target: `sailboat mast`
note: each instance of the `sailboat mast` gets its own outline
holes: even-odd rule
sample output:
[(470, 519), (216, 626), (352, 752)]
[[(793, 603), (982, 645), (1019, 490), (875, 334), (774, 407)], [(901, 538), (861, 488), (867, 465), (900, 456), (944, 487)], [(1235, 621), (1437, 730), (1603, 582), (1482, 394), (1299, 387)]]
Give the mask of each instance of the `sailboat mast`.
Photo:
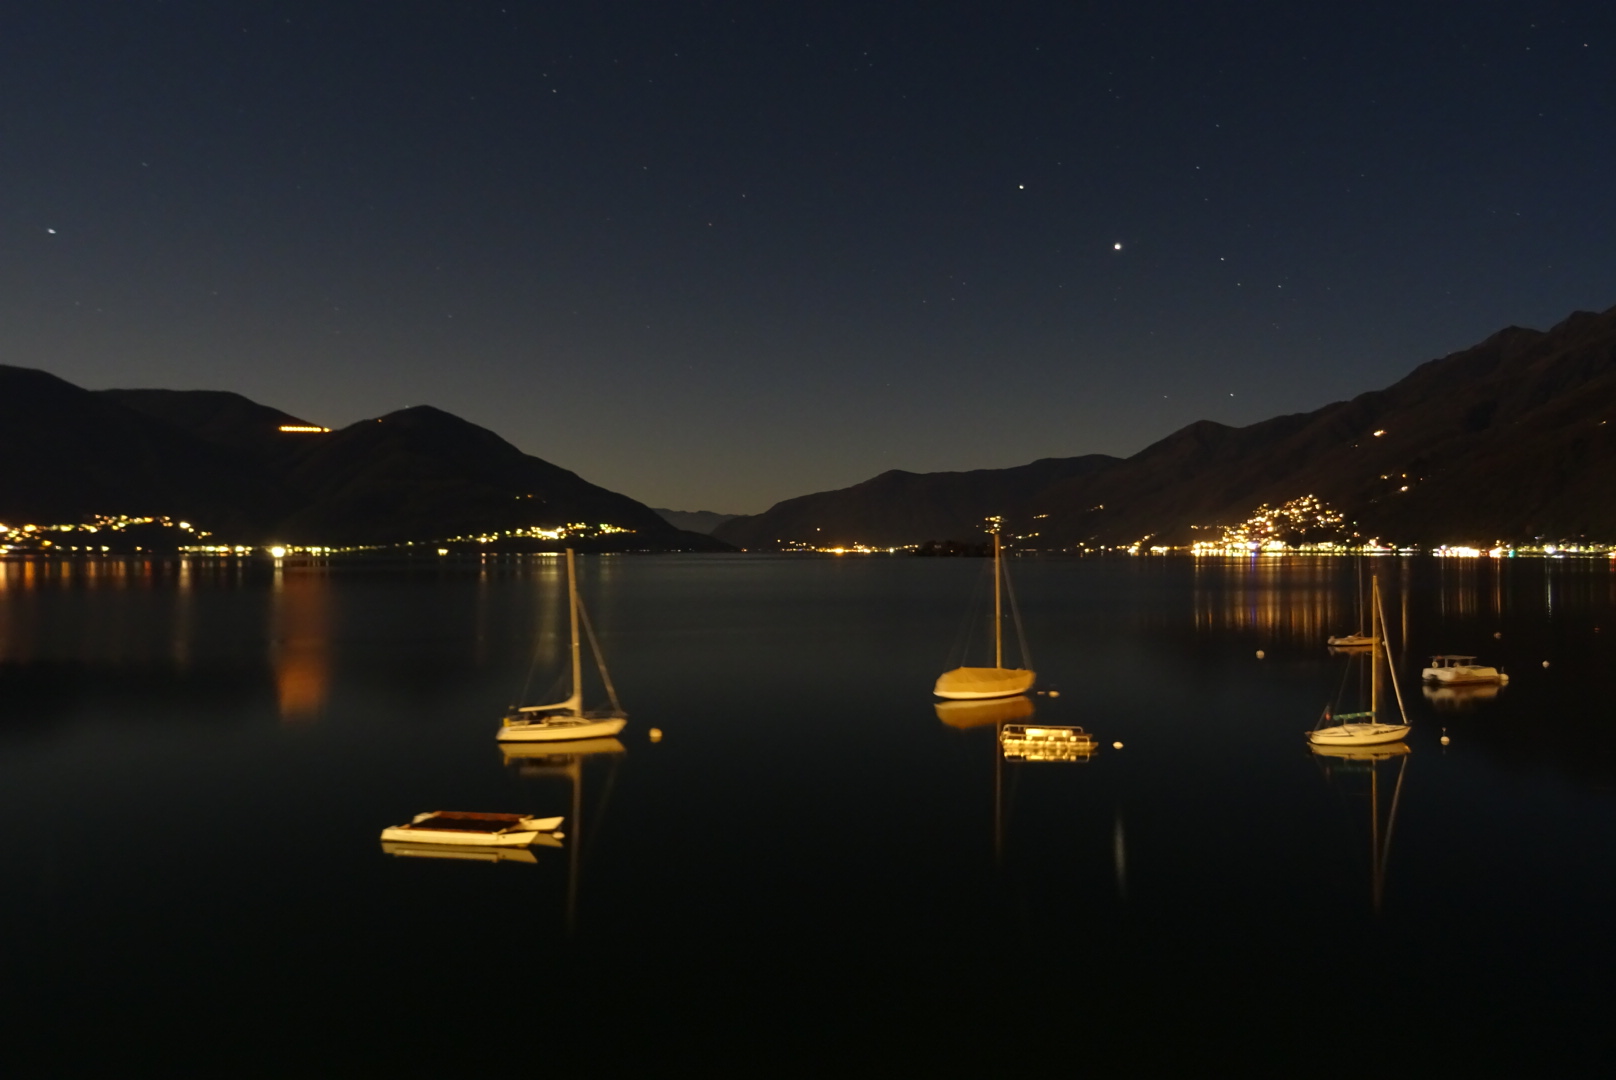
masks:
[(566, 548), (570, 625), (571, 677), (571, 694), (568, 700), (568, 706), (574, 712), (580, 712), (582, 703), (581, 674), (581, 639), (579, 621), (579, 609), (575, 570), (575, 558), (573, 549)]
[[(1384, 640), (1385, 630), (1385, 619), (1377, 587), (1374, 598), (1375, 607), (1381, 623), (1382, 642), (1379, 647), (1385, 650), (1389, 675), (1400, 713), (1400, 723), (1405, 725), (1409, 723), (1405, 706), (1390, 654), (1388, 642)], [(1406, 638), (1403, 646), (1406, 651)]]
[(1003, 669), (1002, 646), (1001, 570), (1000, 555), (1000, 535), (996, 529), (993, 534), (994, 540), (994, 617), (995, 645), (995, 667)]

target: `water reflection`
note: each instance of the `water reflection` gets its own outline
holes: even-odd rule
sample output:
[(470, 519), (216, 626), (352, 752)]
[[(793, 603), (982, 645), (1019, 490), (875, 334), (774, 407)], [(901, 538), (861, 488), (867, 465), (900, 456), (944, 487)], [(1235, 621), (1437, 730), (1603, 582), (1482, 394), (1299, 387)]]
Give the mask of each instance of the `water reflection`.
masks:
[(1031, 718), (1034, 714), (1034, 705), (1030, 698), (1018, 695), (1013, 697), (981, 700), (955, 700), (936, 702), (935, 707), (937, 718), (948, 726), (963, 729), (1017, 722)]
[(597, 805), (591, 815), (592, 827), (598, 829), (616, 780), (618, 760), (627, 752), (624, 744), (617, 737), (566, 742), (566, 753), (556, 753), (556, 744), (532, 743), (499, 744), (503, 759), (521, 778), (538, 780), (558, 779), (567, 781), (570, 794), (566, 907), (566, 921), (569, 932), (575, 931), (578, 917), (581, 861), (585, 835), (583, 804), (584, 774), (585, 762), (598, 758), (610, 763), (605, 785)]
[[(485, 848), (457, 847), (439, 844), (423, 844), (394, 841), (381, 841), (381, 848), (384, 853), (394, 856), (494, 863), (505, 862), (524, 864), (536, 864), (537, 857), (530, 847), (516, 848), (489, 847)], [(561, 840), (547, 834), (541, 834), (531, 845), (558, 848), (562, 846)]]
[(1422, 684), (1423, 697), (1436, 709), (1445, 712), (1461, 713), (1473, 710), (1479, 703), (1495, 699), (1501, 691), (1501, 685), (1494, 683), (1453, 686)]
[[(1371, 865), (1371, 903), (1377, 915), (1382, 909), (1387, 868), (1408, 758), (1411, 752), (1406, 742), (1371, 746), (1309, 746), (1327, 782), (1338, 788), (1347, 801), (1366, 800), (1369, 817)], [(1380, 809), (1383, 783), (1380, 772), (1394, 760), (1398, 763), (1391, 793), (1389, 810), (1383, 822)]]
[(271, 614), (271, 663), (274, 670), (280, 715), (284, 721), (309, 721), (318, 717), (328, 698), (331, 679), (332, 635), (330, 581), (324, 568), (308, 567), (284, 569), (276, 566)]
[(1324, 557), (1294, 558), (1261, 557), (1249, 559), (1197, 558), (1194, 576), (1194, 625), (1199, 632), (1218, 632), (1230, 630), (1259, 631), (1269, 637), (1322, 641), (1354, 618), (1354, 605), (1342, 603), (1340, 577), (1346, 566), (1342, 559)]

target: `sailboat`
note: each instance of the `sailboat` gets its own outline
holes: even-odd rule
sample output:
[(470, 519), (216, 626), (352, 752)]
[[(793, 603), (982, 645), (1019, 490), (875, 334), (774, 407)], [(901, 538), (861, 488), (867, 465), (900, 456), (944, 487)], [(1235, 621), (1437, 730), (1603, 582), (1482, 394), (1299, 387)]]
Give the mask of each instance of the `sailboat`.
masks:
[[(1366, 746), (1397, 742), (1405, 738), (1410, 729), (1395, 671), (1386, 645), (1384, 616), (1376, 576), (1371, 579), (1371, 637), (1374, 642), (1369, 655), (1371, 667), (1371, 706), (1368, 712), (1339, 713), (1332, 716), (1328, 705), (1320, 719), (1321, 726), (1333, 720), (1333, 725), (1317, 727), (1308, 733), (1309, 742), (1316, 746)], [(1400, 715), (1400, 723), (1381, 722), (1382, 695), (1380, 660), (1384, 656)]]
[[(994, 531), (994, 615), (993, 620), (995, 663), (993, 667), (959, 667), (943, 673), (936, 681), (933, 693), (938, 697), (953, 700), (968, 700), (1006, 697), (1024, 693), (1032, 687), (1036, 676), (1034, 671), (1022, 668), (1011, 669), (1003, 667), (1002, 620), (1002, 596), (1004, 581), (1000, 535)], [(1026, 663), (1025, 640), (1020, 642), (1022, 659)]]
[[(500, 742), (539, 742), (607, 738), (617, 735), (626, 724), (626, 716), (621, 709), (597, 642), (578, 597), (574, 551), (569, 548), (565, 551), (569, 609), (571, 678), (571, 693), (565, 700), (552, 704), (514, 707), (505, 717), (496, 737)], [(608, 713), (585, 713), (582, 707), (582, 676), (580, 624), (581, 618), (612, 706)]]

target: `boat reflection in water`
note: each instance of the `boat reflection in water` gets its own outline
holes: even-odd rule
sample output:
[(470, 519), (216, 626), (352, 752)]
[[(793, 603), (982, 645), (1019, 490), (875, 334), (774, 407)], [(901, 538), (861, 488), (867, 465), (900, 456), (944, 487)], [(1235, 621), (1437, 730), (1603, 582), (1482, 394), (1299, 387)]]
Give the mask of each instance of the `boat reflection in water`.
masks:
[(483, 862), (487, 863), (506, 862), (533, 864), (537, 863), (537, 855), (530, 849), (535, 846), (558, 848), (563, 846), (561, 839), (544, 834), (528, 847), (518, 848), (484, 848), (454, 847), (443, 845), (382, 841), (381, 848), (384, 853), (396, 856)]
[(1445, 712), (1467, 712), (1474, 708), (1478, 703), (1495, 699), (1501, 691), (1501, 684), (1495, 683), (1444, 686), (1427, 684), (1422, 686), (1423, 697), (1436, 709)]
[(1035, 706), (1029, 697), (1019, 695), (1012, 697), (978, 700), (946, 700), (935, 703), (936, 717), (945, 724), (958, 729), (964, 729), (1018, 722), (1032, 718)]
[[(1367, 796), (1370, 817), (1371, 863), (1371, 897), (1374, 910), (1379, 913), (1382, 907), (1387, 867), (1407, 762), (1411, 751), (1405, 742), (1365, 746), (1341, 746), (1311, 745), (1310, 750), (1318, 761), (1328, 783), (1339, 785), (1346, 796)], [(1382, 781), (1381, 773), (1394, 759), (1397, 763), (1395, 782), (1392, 788), (1389, 810), (1383, 822), (1380, 809)], [(1367, 778), (1367, 793), (1362, 789)]]
[(612, 763), (605, 789), (591, 819), (603, 816), (616, 774), (617, 759), (626, 753), (626, 746), (615, 736), (557, 742), (499, 743), (505, 765), (514, 767), (521, 778), (528, 779), (565, 779), (570, 787), (570, 809), (568, 817), (568, 865), (566, 907), (566, 920), (569, 933), (576, 929), (579, 889), (579, 877), (584, 838), (583, 796), (584, 764), (590, 758), (608, 759)]
[(626, 754), (626, 746), (614, 736), (565, 742), (502, 743), (500, 748), (505, 764), (518, 766), (519, 776), (554, 776), (556, 766), (565, 766), (569, 761), (589, 756)]

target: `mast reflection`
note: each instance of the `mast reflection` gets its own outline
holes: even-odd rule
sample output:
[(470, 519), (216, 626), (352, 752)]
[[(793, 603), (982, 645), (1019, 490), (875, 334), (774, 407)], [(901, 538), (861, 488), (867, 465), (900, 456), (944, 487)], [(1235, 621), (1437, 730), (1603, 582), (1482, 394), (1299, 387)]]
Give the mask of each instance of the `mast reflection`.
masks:
[[(523, 779), (565, 779), (570, 787), (570, 805), (567, 827), (568, 868), (566, 900), (566, 922), (569, 933), (576, 930), (580, 882), (580, 866), (585, 832), (583, 811), (584, 762), (590, 758), (610, 759), (611, 768), (597, 809), (602, 816), (616, 777), (618, 759), (627, 752), (620, 739), (610, 737), (557, 743), (501, 743), (500, 748), (505, 764), (514, 768)], [(556, 752), (561, 745), (565, 747), (565, 753)]]
[[(1331, 746), (1309, 745), (1328, 783), (1339, 787), (1348, 798), (1359, 797), (1367, 798), (1370, 823), (1371, 873), (1371, 902), (1376, 915), (1382, 911), (1386, 876), (1394, 829), (1410, 749), (1405, 742), (1366, 746)], [(1380, 772), (1394, 760), (1398, 763), (1388, 811), (1383, 824), (1380, 808), (1383, 783)]]

